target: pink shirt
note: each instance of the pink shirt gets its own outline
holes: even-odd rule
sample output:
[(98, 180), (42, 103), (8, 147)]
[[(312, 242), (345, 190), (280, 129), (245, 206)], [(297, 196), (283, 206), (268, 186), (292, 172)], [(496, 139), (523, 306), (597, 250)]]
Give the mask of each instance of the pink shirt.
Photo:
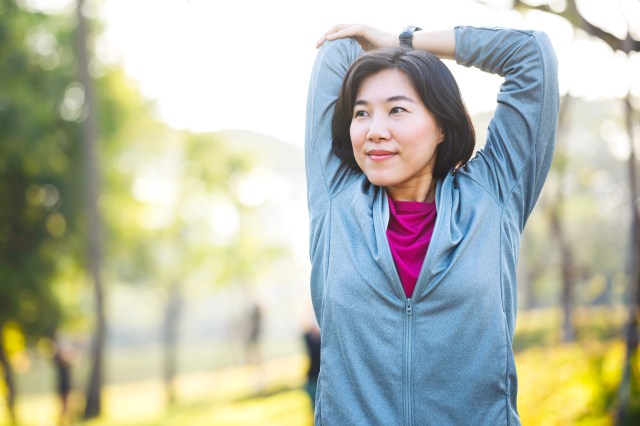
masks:
[(411, 297), (413, 292), (431, 240), (436, 218), (435, 202), (394, 201), (389, 197), (390, 216), (387, 231), (387, 236), (391, 251), (406, 297)]

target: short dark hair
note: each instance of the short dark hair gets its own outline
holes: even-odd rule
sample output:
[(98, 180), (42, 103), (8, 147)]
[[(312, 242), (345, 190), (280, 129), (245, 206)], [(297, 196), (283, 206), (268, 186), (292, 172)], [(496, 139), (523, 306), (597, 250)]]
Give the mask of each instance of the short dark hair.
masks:
[(473, 153), (475, 145), (475, 134), (472, 122), (463, 101), (457, 82), (448, 68), (438, 57), (425, 51), (409, 49), (401, 47), (394, 47), (374, 50), (363, 54), (354, 62), (346, 73), (336, 105), (332, 123), (332, 148), (335, 155), (347, 163), (356, 171), (361, 171), (355, 160), (350, 135), (350, 127), (357, 93), (363, 81), (368, 77), (388, 69), (399, 70), (407, 76), (426, 107), (431, 113), (444, 134), (444, 138), (437, 148), (433, 176), (438, 179), (467, 162)]

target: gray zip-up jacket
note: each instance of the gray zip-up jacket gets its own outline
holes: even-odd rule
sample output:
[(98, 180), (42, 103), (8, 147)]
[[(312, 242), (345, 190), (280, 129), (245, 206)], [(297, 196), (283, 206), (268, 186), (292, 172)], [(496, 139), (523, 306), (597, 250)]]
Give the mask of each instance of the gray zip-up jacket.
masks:
[(456, 62), (503, 76), (496, 112), (489, 126), (486, 144), (467, 165), (437, 182), (436, 199), (437, 217), (433, 236), (412, 297), (406, 298), (391, 255), (386, 234), (389, 213), (385, 189), (370, 184), (364, 174), (354, 172), (331, 153), (331, 123), (335, 102), (346, 71), (362, 50), (352, 38), (323, 43), (317, 55), (309, 86), (306, 129), (306, 162), (310, 224), (311, 288), (313, 306), (322, 331), (321, 369), (318, 386), (315, 419), (317, 425), (520, 425), (516, 406), (517, 382), (512, 346), (516, 316), (516, 270), (521, 232), (541, 190), (552, 160), (559, 104), (556, 56), (545, 33), (504, 29), (456, 28)]

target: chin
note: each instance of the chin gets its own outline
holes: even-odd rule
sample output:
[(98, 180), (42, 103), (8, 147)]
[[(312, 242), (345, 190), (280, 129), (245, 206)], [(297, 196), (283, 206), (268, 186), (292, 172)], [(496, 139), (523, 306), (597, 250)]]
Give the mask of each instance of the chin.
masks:
[(369, 174), (365, 173), (370, 183), (377, 186), (385, 187), (393, 185), (398, 182), (395, 181), (397, 180), (392, 179), (387, 176), (381, 176), (378, 174)]

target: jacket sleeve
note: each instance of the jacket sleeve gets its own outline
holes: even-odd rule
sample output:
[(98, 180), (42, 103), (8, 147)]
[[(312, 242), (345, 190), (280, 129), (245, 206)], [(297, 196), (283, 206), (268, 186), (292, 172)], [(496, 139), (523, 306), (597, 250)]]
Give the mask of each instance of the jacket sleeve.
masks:
[(503, 206), (515, 206), (521, 231), (539, 195), (551, 164), (555, 143), (559, 104), (556, 57), (549, 39), (545, 33), (496, 28), (484, 29), (468, 27), (457, 27), (455, 60), (461, 65), (474, 67), (504, 77), (504, 81), (497, 96), (497, 108), (488, 128), (486, 144), (462, 172), (475, 180)]
[(311, 262), (311, 298), (318, 323), (322, 325), (322, 305), (328, 261), (330, 230), (328, 224), (332, 198), (351, 181), (350, 176), (354, 176), (349, 167), (332, 153), (332, 120), (336, 101), (345, 75), (350, 65), (360, 53), (360, 46), (351, 39), (340, 39), (335, 41), (325, 41), (319, 50), (312, 71), (308, 91), (305, 136), (305, 160), (307, 183), (307, 195), (309, 214), (309, 251)]
[(342, 39), (334, 41), (325, 41), (318, 51), (312, 71), (308, 90), (305, 135), (305, 162), (307, 178), (309, 209), (322, 208), (340, 188), (350, 174), (349, 167), (336, 157), (332, 151), (332, 120), (335, 104), (345, 75), (349, 67), (361, 52), (359, 45), (353, 39)]

